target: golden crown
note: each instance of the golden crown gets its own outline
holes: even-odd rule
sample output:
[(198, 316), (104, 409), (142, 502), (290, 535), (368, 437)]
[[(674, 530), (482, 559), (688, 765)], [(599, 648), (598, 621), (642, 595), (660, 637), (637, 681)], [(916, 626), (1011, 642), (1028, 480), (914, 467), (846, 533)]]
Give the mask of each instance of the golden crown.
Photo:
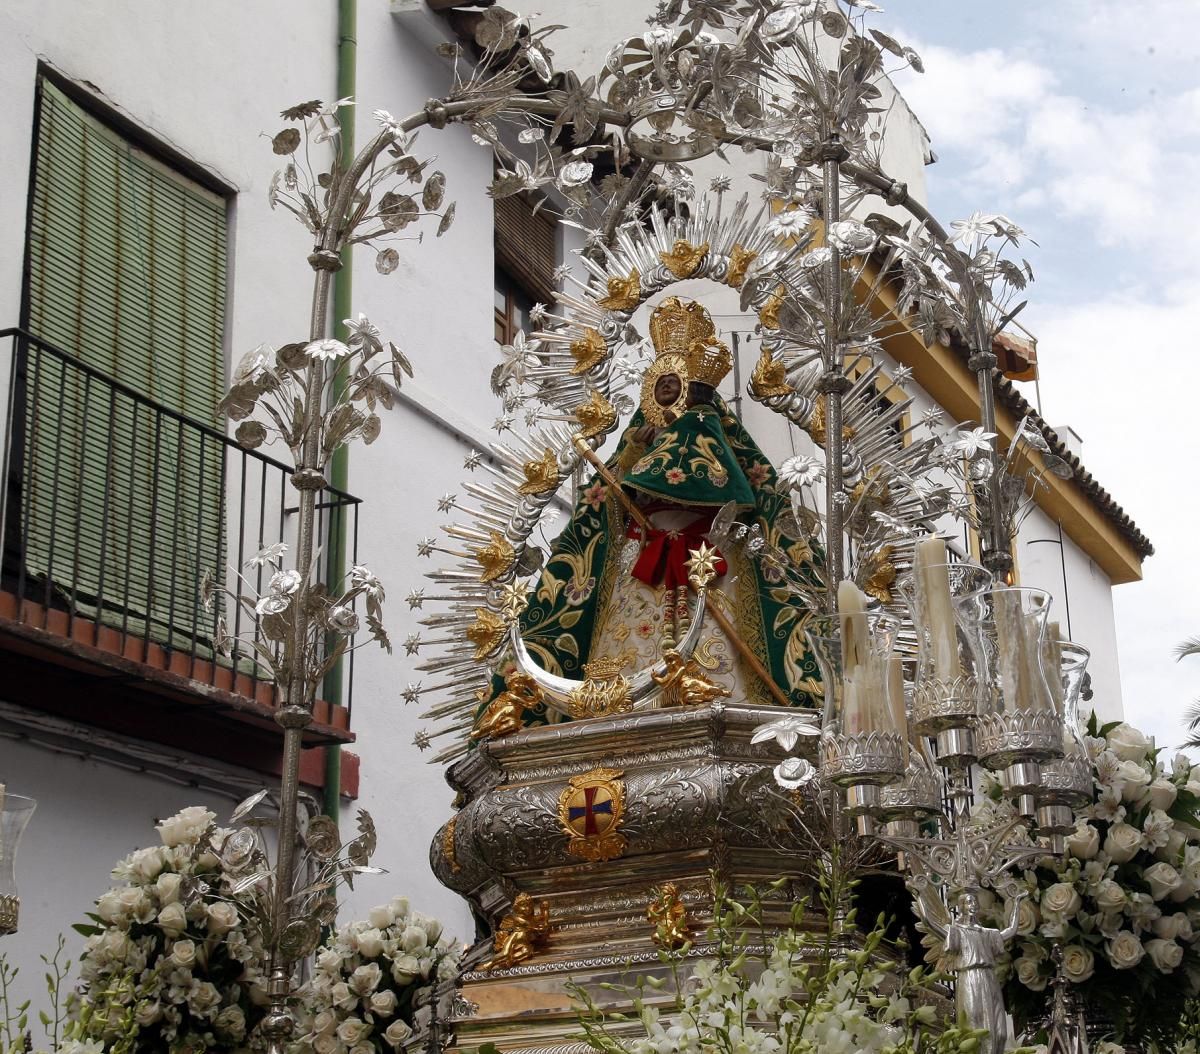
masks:
[(699, 302), (692, 301), (685, 303), (677, 297), (670, 297), (661, 302), (651, 315), (649, 326), (651, 337), (657, 356), (671, 354), (686, 355), (696, 340), (715, 340), (715, 327), (706, 309)]
[(733, 362), (728, 346), (712, 337), (695, 339), (689, 347), (686, 361), (689, 381), (702, 383), (716, 388), (731, 369)]

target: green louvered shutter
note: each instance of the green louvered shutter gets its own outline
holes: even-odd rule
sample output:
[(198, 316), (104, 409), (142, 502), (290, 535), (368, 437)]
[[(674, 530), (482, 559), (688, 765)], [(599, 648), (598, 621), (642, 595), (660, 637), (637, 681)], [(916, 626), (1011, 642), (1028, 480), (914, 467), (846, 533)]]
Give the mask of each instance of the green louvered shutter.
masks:
[[(211, 634), (211, 619), (198, 610), (195, 590), (199, 569), (224, 566), (221, 442), (157, 407), (214, 424), (213, 413), (223, 387), (226, 272), (227, 201), (148, 155), (80, 107), (48, 80), (42, 80), (28, 240), (27, 329), (98, 371), (97, 376), (31, 348), (25, 382), (25, 439), (22, 510), (26, 573), (47, 584), (47, 591), (156, 639), (182, 646)], [(106, 383), (108, 377), (126, 385), (145, 400)]]

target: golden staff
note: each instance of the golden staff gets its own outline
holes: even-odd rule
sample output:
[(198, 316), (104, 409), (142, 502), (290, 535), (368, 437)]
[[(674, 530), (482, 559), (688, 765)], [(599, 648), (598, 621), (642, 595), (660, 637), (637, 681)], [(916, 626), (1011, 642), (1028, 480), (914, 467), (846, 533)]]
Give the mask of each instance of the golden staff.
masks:
[[(720, 610), (712, 594), (705, 594), (705, 613), (714, 620), (744, 661), (767, 688), (778, 705), (791, 706), (790, 702), (758, 657), (741, 638), (726, 615)], [(650, 521), (625, 492), (617, 479), (581, 436), (575, 434), (572, 440), (577, 451), (595, 470), (614, 492), (632, 519), (646, 532), (651, 529)]]

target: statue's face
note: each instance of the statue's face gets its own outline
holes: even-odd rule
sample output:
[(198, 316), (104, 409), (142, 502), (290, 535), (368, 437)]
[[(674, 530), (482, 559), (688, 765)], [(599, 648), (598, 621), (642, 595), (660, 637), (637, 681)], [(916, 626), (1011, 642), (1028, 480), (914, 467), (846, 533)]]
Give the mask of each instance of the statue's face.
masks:
[(665, 408), (675, 403), (682, 391), (682, 381), (678, 374), (669, 372), (659, 377), (655, 384), (653, 392), (654, 398), (657, 404)]

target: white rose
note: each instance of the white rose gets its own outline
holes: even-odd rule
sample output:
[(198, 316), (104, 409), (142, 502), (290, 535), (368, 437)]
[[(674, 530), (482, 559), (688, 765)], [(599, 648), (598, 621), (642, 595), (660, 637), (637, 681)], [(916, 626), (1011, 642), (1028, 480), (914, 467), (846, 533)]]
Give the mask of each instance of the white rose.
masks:
[(1122, 760), (1141, 761), (1146, 757), (1152, 746), (1151, 740), (1138, 730), (1123, 722), (1107, 734), (1108, 747), (1115, 752)]
[(128, 887), (120, 891), (118, 898), (124, 914), (141, 923), (149, 922), (155, 918), (156, 911), (152, 900), (144, 887)]
[(372, 993), (369, 1002), (369, 1007), (372, 1013), (382, 1017), (390, 1017), (394, 1014), (397, 1003), (396, 993), (389, 989)]
[(1073, 857), (1084, 861), (1093, 859), (1098, 853), (1100, 846), (1099, 830), (1090, 823), (1083, 822), (1078, 824), (1074, 832), (1068, 837), (1066, 842), (1069, 853)]
[(187, 918), (183, 905), (177, 902), (168, 905), (159, 912), (158, 919), (158, 926), (169, 936), (179, 936), (187, 927)]
[(344, 982), (339, 982), (333, 986), (331, 993), (331, 997), (335, 1006), (344, 1010), (352, 1010), (357, 1004), (358, 1000), (356, 995), (350, 990), (349, 985)]
[(1177, 829), (1172, 829), (1168, 835), (1166, 844), (1156, 851), (1155, 855), (1168, 860), (1175, 860), (1179, 858), (1186, 842), (1186, 837), (1183, 832)]
[(382, 969), (378, 963), (372, 962), (359, 967), (353, 971), (348, 983), (352, 991), (361, 997), (370, 995), (377, 988), (382, 976)]
[(373, 907), (368, 914), (368, 920), (371, 926), (380, 930), (384, 929), (394, 921), (394, 915), (389, 905)]
[(324, 973), (335, 975), (339, 974), (341, 969), (342, 957), (337, 951), (330, 949), (321, 952), (317, 957), (317, 966), (320, 971)]
[(1029, 899), (1024, 899), (1019, 903), (1017, 918), (1017, 934), (1021, 936), (1028, 936), (1034, 933), (1040, 924), (1040, 914), (1036, 906), (1030, 903)]
[(389, 903), (396, 921), (404, 919), (408, 916), (410, 909), (408, 898), (403, 896), (397, 896)]
[(1173, 940), (1153, 939), (1146, 943), (1146, 949), (1155, 967), (1162, 973), (1169, 973), (1181, 966), (1183, 955), (1183, 948)]
[(1152, 778), (1140, 762), (1131, 760), (1123, 760), (1118, 769), (1116, 778), (1122, 785), (1122, 796), (1125, 801), (1132, 802), (1139, 802), (1146, 796), (1146, 792)]
[(1093, 1054), (1125, 1054), (1125, 1047), (1115, 1042), (1105, 1040), (1098, 1043), (1093, 1049)]
[(242, 1010), (236, 1006), (226, 1006), (217, 1016), (214, 1023), (216, 1029), (225, 1035), (240, 1039), (244, 1036), (246, 1027), (245, 1016)]
[(206, 912), (209, 931), (214, 934), (221, 935), (230, 931), (238, 925), (239, 917), (237, 909), (231, 902), (219, 902), (207, 906)]
[(129, 856), (129, 869), (131, 877), (137, 880), (142, 884), (148, 884), (155, 881), (165, 866), (164, 852), (162, 847), (152, 847), (145, 849), (139, 850)]
[(1123, 908), (1126, 902), (1126, 892), (1117, 882), (1111, 879), (1105, 879), (1101, 883), (1095, 897), (1097, 905), (1106, 913), (1116, 912)]
[(412, 925), (405, 928), (400, 938), (400, 944), (404, 952), (416, 954), (423, 950), (427, 945), (427, 940), (425, 930), (418, 926)]
[(443, 927), (442, 923), (433, 917), (420, 917), (419, 923), (423, 928), (426, 934), (428, 944), (431, 946), (435, 945), (442, 933)]
[(383, 952), (383, 940), (380, 931), (374, 927), (363, 931), (354, 939), (359, 953), (365, 958), (370, 959), (378, 957)]
[(1082, 902), (1079, 894), (1070, 883), (1060, 882), (1052, 885), (1043, 892), (1041, 899), (1041, 907), (1044, 915), (1052, 914), (1061, 919), (1068, 919), (1074, 916), (1078, 911)]
[(1197, 891), (1197, 885), (1195, 880), (1190, 875), (1182, 874), (1179, 886), (1169, 894), (1170, 901), (1174, 903), (1182, 903), (1192, 897)]
[(111, 925), (124, 917), (124, 912), (120, 896), (120, 891), (116, 889), (110, 889), (96, 901), (97, 913), (104, 922)]
[(188, 938), (175, 941), (171, 951), (171, 961), (178, 966), (189, 969), (196, 963), (196, 943)]
[(1178, 789), (1174, 783), (1162, 776), (1150, 782), (1148, 789), (1149, 800), (1152, 806), (1165, 812), (1173, 805), (1177, 797)]
[(415, 956), (405, 954), (395, 958), (392, 965), (392, 977), (398, 984), (403, 985), (410, 984), (420, 971), (419, 961)]
[(316, 1015), (313, 1022), (313, 1032), (319, 1035), (334, 1034), (338, 1023), (336, 1015), (331, 1010), (323, 1010)]
[(1017, 959), (1015, 965), (1017, 977), (1021, 984), (1034, 991), (1041, 991), (1046, 987), (1047, 979), (1040, 974), (1038, 963), (1030, 959), (1022, 957)]
[(393, 1048), (398, 1046), (411, 1035), (412, 1029), (401, 1019), (397, 1018), (388, 1026), (383, 1035), (384, 1040)]
[(1155, 900), (1161, 900), (1180, 887), (1182, 879), (1178, 872), (1169, 864), (1165, 862), (1159, 862), (1146, 869), (1144, 877), (1151, 887), (1151, 894)]
[(159, 902), (162, 906), (179, 901), (182, 881), (182, 876), (174, 872), (167, 872), (160, 875), (155, 884), (155, 893)]
[(319, 1034), (313, 1041), (313, 1048), (316, 1054), (336, 1054), (345, 1048), (339, 1042), (335, 1034)]
[(162, 1015), (162, 1007), (158, 1001), (146, 1001), (138, 1003), (135, 1012), (135, 1021), (141, 1028), (147, 1028), (159, 1020)]
[(1132, 932), (1128, 930), (1121, 930), (1107, 945), (1107, 952), (1110, 963), (1116, 969), (1130, 969), (1139, 964), (1145, 954), (1145, 949), (1140, 939)]
[(1125, 863), (1132, 859), (1141, 847), (1143, 840), (1141, 832), (1132, 826), (1123, 822), (1113, 824), (1109, 830), (1104, 843), (1104, 851), (1114, 863)]
[(1071, 944), (1064, 949), (1062, 962), (1064, 973), (1068, 980), (1077, 984), (1082, 983), (1087, 980), (1093, 975), (1095, 967), (1094, 955), (1090, 949), (1078, 944)]
[(134, 951), (134, 945), (127, 933), (118, 929), (108, 929), (98, 938), (97, 947), (103, 956), (112, 960), (123, 961)]
[(198, 840), (199, 836), (215, 819), (216, 814), (200, 806), (193, 806), (181, 810), (178, 814), (157, 825), (164, 846), (171, 847)]
[(1192, 940), (1192, 930), (1191, 923), (1186, 914), (1181, 911), (1170, 915), (1163, 915), (1153, 922), (1153, 931), (1157, 937), (1166, 940)]
[(351, 1016), (341, 1022), (337, 1029), (337, 1037), (343, 1044), (353, 1045), (367, 1038), (370, 1034), (372, 1026), (356, 1017)]

